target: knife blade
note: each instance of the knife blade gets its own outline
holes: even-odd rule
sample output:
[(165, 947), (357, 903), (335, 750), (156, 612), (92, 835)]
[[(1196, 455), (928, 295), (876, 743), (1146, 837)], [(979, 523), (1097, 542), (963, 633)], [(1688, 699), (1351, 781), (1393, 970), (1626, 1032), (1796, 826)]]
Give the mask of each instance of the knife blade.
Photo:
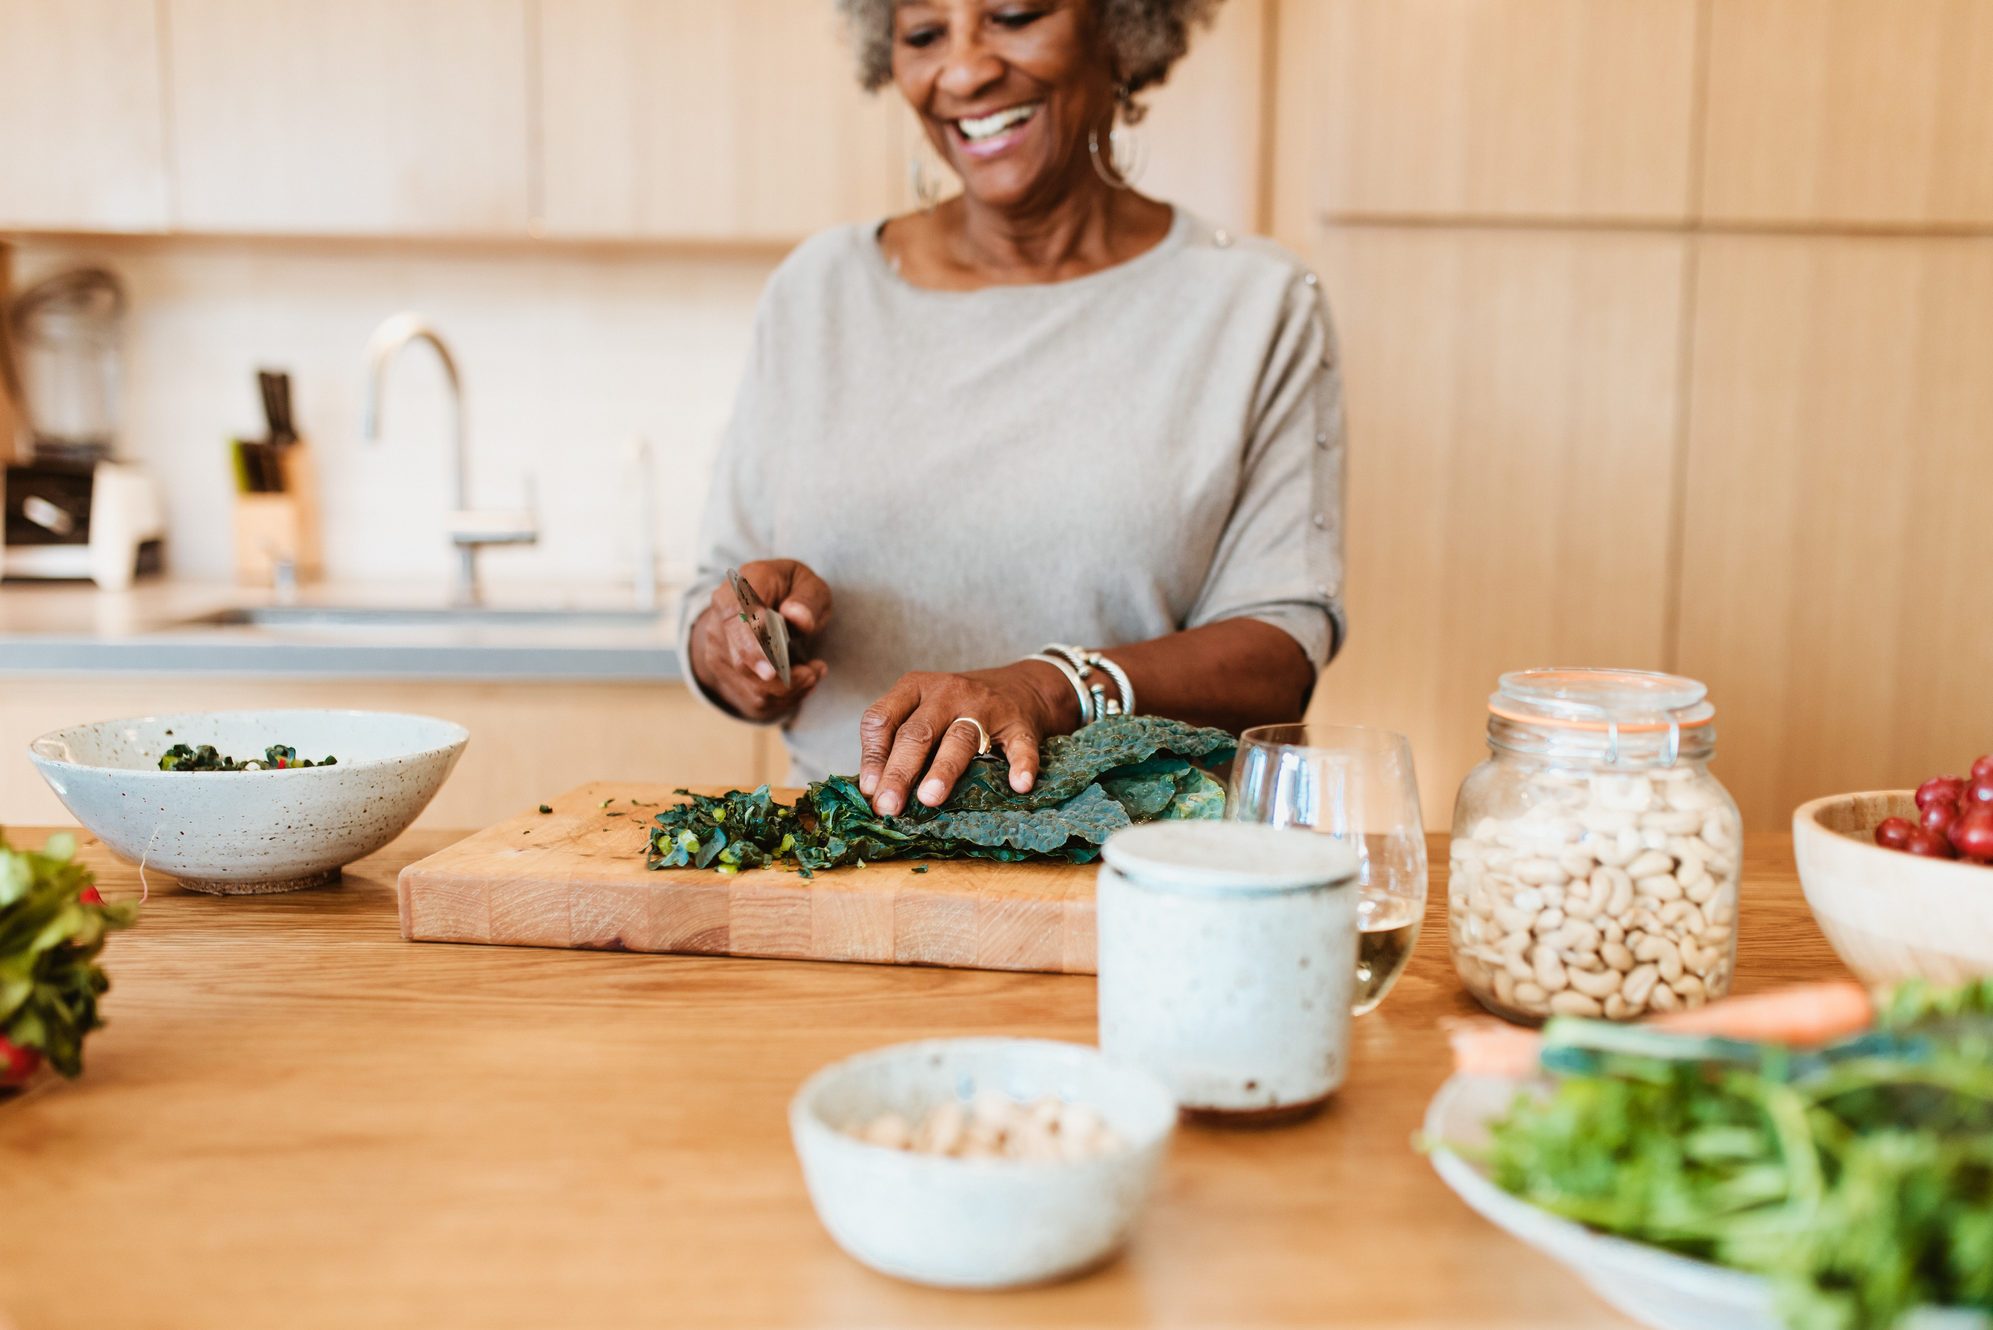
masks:
[(775, 669), (782, 685), (786, 688), (791, 684), (790, 644), (786, 621), (777, 613), (768, 607), (735, 568), (728, 568), (727, 575), (738, 604), (742, 621), (747, 624), (767, 659)]

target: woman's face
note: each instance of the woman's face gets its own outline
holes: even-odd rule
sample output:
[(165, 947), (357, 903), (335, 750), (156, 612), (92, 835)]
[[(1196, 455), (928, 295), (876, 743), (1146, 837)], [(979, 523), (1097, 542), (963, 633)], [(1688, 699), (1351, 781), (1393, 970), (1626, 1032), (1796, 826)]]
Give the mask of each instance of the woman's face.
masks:
[(1054, 200), (1064, 194), (1075, 170), (1084, 170), (1089, 129), (1105, 132), (1112, 116), (1114, 73), (1095, 31), (1090, 0), (900, 0), (894, 19), (893, 71), (896, 84), (919, 116), (931, 141), (959, 175), (969, 198), (1001, 209)]

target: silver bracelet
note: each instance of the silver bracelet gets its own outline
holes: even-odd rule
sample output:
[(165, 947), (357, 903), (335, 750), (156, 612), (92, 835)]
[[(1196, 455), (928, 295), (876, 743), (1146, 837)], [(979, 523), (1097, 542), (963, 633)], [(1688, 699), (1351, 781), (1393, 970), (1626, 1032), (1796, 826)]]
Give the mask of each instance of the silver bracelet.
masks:
[(1088, 663), (1102, 670), (1115, 682), (1120, 695), (1118, 704), (1111, 704), (1108, 714), (1134, 715), (1136, 711), (1135, 695), (1131, 680), (1122, 667), (1099, 652), (1089, 652)]
[(1044, 651), (1027, 657), (1027, 660), (1045, 663), (1058, 669), (1075, 690), (1079, 705), (1079, 725), (1085, 726), (1097, 718), (1093, 708), (1093, 699), (1078, 670), (1064, 658)]
[[(1083, 699), (1083, 711), (1087, 710), (1086, 701), (1091, 700), (1091, 716), (1086, 723), (1111, 715), (1135, 715), (1135, 696), (1131, 680), (1123, 668), (1099, 652), (1067, 644), (1054, 643), (1045, 645), (1041, 655), (1060, 658), (1070, 667), (1075, 686), (1089, 694), (1089, 699)], [(1119, 700), (1108, 700), (1104, 687), (1087, 684), (1096, 669), (1105, 673), (1115, 682)]]
[(1067, 644), (1051, 643), (1040, 649), (1045, 653), (1059, 656), (1068, 662), (1081, 680), (1085, 680), (1091, 674), (1091, 668), (1087, 659), (1087, 651), (1083, 648)]

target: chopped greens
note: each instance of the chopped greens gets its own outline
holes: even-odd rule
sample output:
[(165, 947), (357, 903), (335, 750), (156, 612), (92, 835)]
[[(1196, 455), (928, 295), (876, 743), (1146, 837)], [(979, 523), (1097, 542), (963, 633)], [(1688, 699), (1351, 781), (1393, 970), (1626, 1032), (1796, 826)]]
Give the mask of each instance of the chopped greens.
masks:
[(1817, 1051), (1567, 1021), (1547, 1026), (1543, 1064), (1559, 1076), (1547, 1094), (1523, 1093), (1493, 1126), (1487, 1160), (1497, 1185), (1542, 1208), (1601, 1230), (1771, 1278), (1784, 1318), (1797, 1330), (1886, 1330), (1914, 1306), (1937, 1305), (1993, 1311), (1993, 978), (1949, 990), (1906, 984), (1885, 1000), (1877, 1028)]
[(653, 817), (648, 861), (651, 868), (699, 867), (725, 872), (792, 862), (805, 877), (820, 869), (895, 859), (981, 858), (1008, 861), (1043, 858), (1090, 862), (1110, 833), (1139, 821), (1222, 817), (1224, 788), (1194, 762), (1223, 763), (1237, 745), (1232, 735), (1159, 717), (1113, 717), (1043, 743), (1040, 775), (1030, 793), (1010, 789), (1008, 763), (995, 753), (973, 760), (947, 801), (937, 809), (917, 804), (901, 815), (877, 815), (851, 777), (836, 776), (811, 784), (797, 805), (778, 804), (767, 787), (715, 796), (693, 795)]
[(543, 815), (551, 814), (554, 811), (550, 805), (543, 803), (538, 806), (538, 812)]
[(12, 849), (0, 834), (0, 1043), (41, 1055), (59, 1073), (69, 1078), (81, 1073), (83, 1037), (102, 1024), (96, 1004), (109, 982), (96, 961), (107, 933), (136, 922), (135, 905), (102, 903), (89, 870), (74, 860), (75, 838), (61, 834), (49, 837), (41, 853)]
[(198, 772), (224, 772), (292, 769), (330, 766), (338, 764), (336, 757), (328, 756), (320, 760), (299, 759), (296, 748), (284, 745), (273, 745), (265, 749), (264, 758), (242, 761), (221, 755), (213, 745), (202, 744), (198, 748), (182, 743), (172, 746), (159, 760), (159, 769), (163, 771)]

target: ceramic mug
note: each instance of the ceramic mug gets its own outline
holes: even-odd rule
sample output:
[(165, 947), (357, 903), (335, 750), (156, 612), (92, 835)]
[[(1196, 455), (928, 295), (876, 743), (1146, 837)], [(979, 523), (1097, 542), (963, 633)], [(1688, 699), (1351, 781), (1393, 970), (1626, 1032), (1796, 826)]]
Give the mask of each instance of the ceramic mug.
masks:
[(1156, 822), (1118, 832), (1105, 845), (1097, 892), (1099, 1040), (1103, 1051), (1145, 1067), (1167, 1084), (1185, 1111), (1218, 1117), (1282, 1118), (1301, 1115), (1324, 1103), (1345, 1079), (1357, 961), (1357, 862), (1351, 850), (1332, 839), (1300, 830), (1232, 822)]

